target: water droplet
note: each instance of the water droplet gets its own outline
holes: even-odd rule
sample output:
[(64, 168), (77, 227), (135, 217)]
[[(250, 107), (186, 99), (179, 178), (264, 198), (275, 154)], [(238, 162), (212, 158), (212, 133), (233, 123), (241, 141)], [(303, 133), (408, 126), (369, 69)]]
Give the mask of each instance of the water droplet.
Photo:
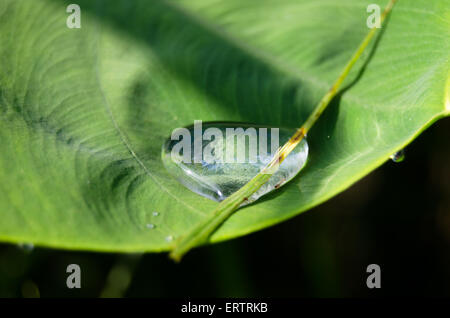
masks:
[(174, 241), (173, 240), (173, 236), (171, 235), (168, 236), (164, 239), (168, 242)]
[(149, 229), (153, 229), (157, 226), (151, 223), (150, 223), (145, 226)]
[(155, 212), (152, 213), (153, 216), (159, 216), (160, 214), (160, 213), (155, 211)]
[(32, 243), (19, 243), (18, 245), (23, 251), (28, 252), (32, 252), (34, 249), (34, 244)]
[[(264, 168), (270, 161), (277, 148), (285, 143), (294, 133), (296, 129), (273, 128), (265, 126), (237, 123), (201, 123), (199, 128), (197, 121), (196, 124), (174, 131), (172, 138), (167, 139), (163, 146), (162, 153), (162, 159), (167, 171), (189, 189), (207, 198), (220, 202), (242, 187)], [(295, 177), (304, 166), (308, 155), (308, 145), (304, 138), (281, 164), (277, 172), (255, 193), (241, 205), (246, 205), (256, 200), (260, 197), (280, 187)]]
[(396, 163), (402, 162), (405, 158), (405, 153), (404, 149), (401, 150), (395, 153), (390, 156), (391, 160)]

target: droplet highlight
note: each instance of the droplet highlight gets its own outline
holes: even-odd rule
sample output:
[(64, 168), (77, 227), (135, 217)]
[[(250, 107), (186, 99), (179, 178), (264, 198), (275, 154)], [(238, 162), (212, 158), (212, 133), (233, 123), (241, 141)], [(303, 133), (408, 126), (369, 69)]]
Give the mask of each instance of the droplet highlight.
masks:
[(28, 242), (26, 243), (20, 243), (18, 244), (19, 248), (28, 253), (33, 251), (35, 246), (34, 245), (33, 243)]
[(404, 149), (401, 150), (391, 155), (390, 158), (393, 162), (398, 163), (404, 161), (405, 157), (405, 153)]

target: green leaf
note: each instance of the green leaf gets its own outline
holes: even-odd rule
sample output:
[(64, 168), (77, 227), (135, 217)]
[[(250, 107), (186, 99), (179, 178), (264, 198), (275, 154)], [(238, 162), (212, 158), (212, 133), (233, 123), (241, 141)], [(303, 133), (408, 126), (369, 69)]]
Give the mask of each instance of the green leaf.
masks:
[[(66, 28), (68, 0), (3, 0), (0, 4), (0, 176), (0, 239), (62, 248), (113, 251), (162, 251), (171, 247), (170, 239), (180, 236), (204, 218), (217, 204), (189, 191), (168, 175), (161, 162), (161, 145), (174, 128), (191, 124), (195, 120), (241, 121), (288, 127), (299, 127), (334, 80), (368, 30), (366, 8), (372, 1), (291, 0), (227, 1), (196, 0), (168, 1), (108, 1), (80, 0), (82, 29)], [(399, 0), (382, 35), (350, 75), (345, 92), (329, 108), (309, 134), (310, 155), (308, 164), (298, 177), (276, 192), (234, 214), (212, 237), (212, 241), (224, 240), (266, 227), (296, 215), (339, 193), (387, 160), (392, 153), (404, 147), (436, 120), (450, 114), (449, 60), (450, 6), (445, 0)], [(388, 2), (380, 0), (381, 9)]]

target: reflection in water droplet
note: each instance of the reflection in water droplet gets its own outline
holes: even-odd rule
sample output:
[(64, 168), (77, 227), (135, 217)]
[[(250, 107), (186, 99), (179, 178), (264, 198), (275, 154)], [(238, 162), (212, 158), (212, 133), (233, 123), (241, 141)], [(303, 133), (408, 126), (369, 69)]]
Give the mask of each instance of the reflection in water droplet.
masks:
[[(240, 123), (202, 123), (200, 129), (193, 125), (173, 132), (176, 138), (168, 138), (162, 148), (162, 159), (167, 171), (189, 189), (207, 198), (220, 202), (239, 189), (249, 181), (267, 165), (278, 148), (288, 141), (295, 131), (294, 129), (280, 129)], [(295, 177), (304, 166), (308, 155), (308, 145), (304, 138), (281, 164), (277, 172), (255, 193), (241, 205), (249, 204), (262, 196), (280, 187)]]
[(150, 223), (145, 226), (149, 229), (153, 229), (157, 226), (155, 225)]
[(390, 156), (391, 160), (396, 163), (402, 162), (405, 158), (405, 153), (404, 149), (401, 150), (395, 153)]
[(155, 212), (152, 213), (153, 216), (159, 216), (160, 214), (160, 213), (155, 211)]
[(168, 236), (164, 239), (168, 242), (174, 241), (173, 240), (173, 236), (171, 235)]
[(34, 250), (34, 244), (32, 243), (20, 243), (18, 244), (19, 248), (20, 248), (26, 252), (30, 252)]

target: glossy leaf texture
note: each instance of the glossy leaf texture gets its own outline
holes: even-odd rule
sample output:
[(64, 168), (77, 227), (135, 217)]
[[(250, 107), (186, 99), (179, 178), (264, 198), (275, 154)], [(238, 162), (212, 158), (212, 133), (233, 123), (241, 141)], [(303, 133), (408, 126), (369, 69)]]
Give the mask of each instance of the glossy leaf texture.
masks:
[[(179, 237), (212, 211), (217, 203), (194, 194), (168, 175), (161, 161), (161, 145), (174, 129), (192, 124), (194, 120), (243, 122), (282, 127), (299, 127), (335, 79), (367, 32), (367, 6), (374, 1), (356, 0), (182, 0), (178, 1), (80, 0), (82, 29), (69, 29), (66, 25), (68, 0), (1, 0), (0, 8), (0, 240), (61, 248), (106, 251), (163, 251), (170, 247), (172, 239)], [(212, 237), (212, 241), (224, 240), (264, 228), (299, 214), (339, 193), (380, 165), (409, 143), (427, 127), (450, 112), (449, 74), (450, 2), (434, 0), (399, 0), (385, 28), (349, 76), (344, 90), (323, 115), (308, 135), (310, 153), (307, 165), (296, 178), (279, 190), (236, 212)], [(381, 9), (388, 1), (378, 1)]]

